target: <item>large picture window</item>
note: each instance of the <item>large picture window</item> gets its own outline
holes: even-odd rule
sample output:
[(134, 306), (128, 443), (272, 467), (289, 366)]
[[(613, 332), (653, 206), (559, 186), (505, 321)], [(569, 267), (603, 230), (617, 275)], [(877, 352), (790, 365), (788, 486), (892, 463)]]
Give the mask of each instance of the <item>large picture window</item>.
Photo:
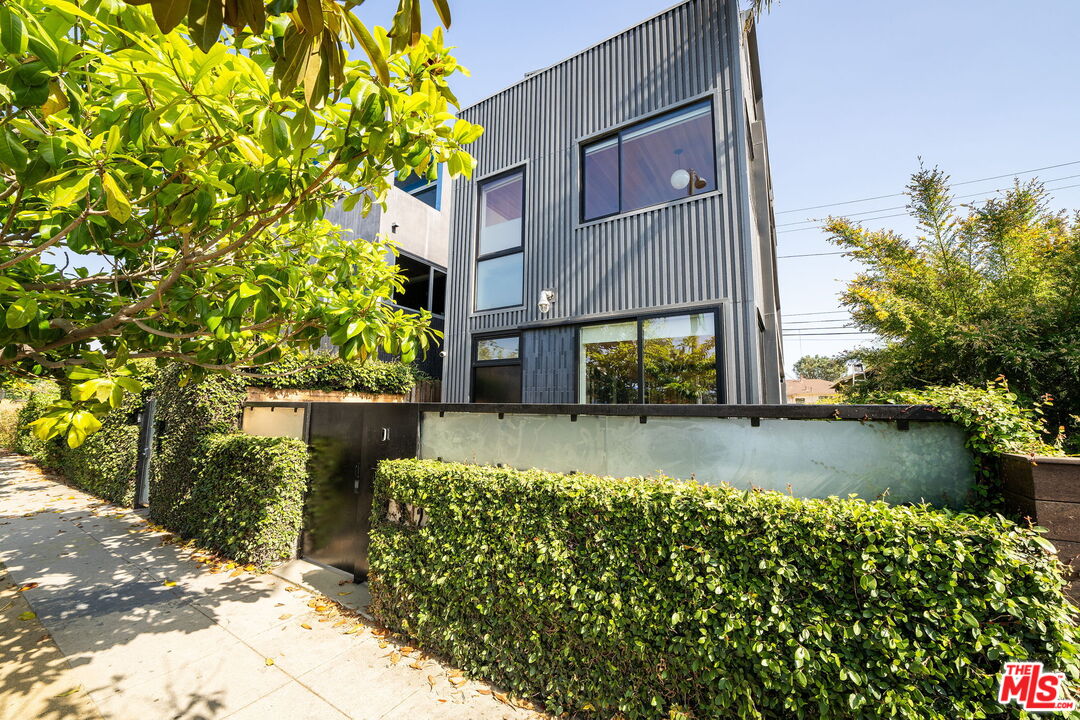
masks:
[(520, 403), (522, 398), (522, 372), (520, 354), (520, 335), (480, 338), (474, 340), (472, 401), (476, 403)]
[(518, 172), (482, 184), (480, 188), (481, 213), (477, 255), (475, 309), (484, 310), (522, 305), (524, 202), (524, 173)]
[(715, 313), (707, 312), (627, 321), (582, 327), (579, 333), (579, 402), (593, 404), (644, 403), (655, 404), (705, 404), (718, 402), (717, 346)]
[(716, 189), (715, 146), (712, 104), (706, 100), (623, 129), (616, 135), (582, 146), (582, 220), (587, 221), (671, 201)]

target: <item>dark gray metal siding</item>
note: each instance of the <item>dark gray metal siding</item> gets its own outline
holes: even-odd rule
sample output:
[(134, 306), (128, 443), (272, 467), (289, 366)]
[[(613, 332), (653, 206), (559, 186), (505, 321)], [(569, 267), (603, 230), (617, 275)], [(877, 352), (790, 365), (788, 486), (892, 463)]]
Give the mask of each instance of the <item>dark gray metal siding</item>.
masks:
[[(556, 320), (575, 322), (587, 316), (658, 311), (690, 304), (720, 307), (723, 320), (724, 396), (734, 403), (758, 402), (761, 396), (747, 176), (746, 125), (739, 66), (740, 18), (736, 0), (690, 0), (462, 111), (462, 117), (487, 129), (471, 150), (479, 162), (473, 181), (456, 180), (451, 235), (444, 401), (468, 401), (472, 334), (527, 328)], [(717, 140), (717, 192), (585, 224), (578, 223), (580, 141), (690, 101), (712, 98)], [(515, 167), (525, 168), (526, 188), (524, 307), (472, 313), (477, 219), (477, 181)], [(566, 402), (574, 399), (574, 331), (527, 333), (524, 364), (525, 402)], [(554, 288), (558, 297), (550, 313), (542, 316), (536, 308), (536, 298), (542, 289)], [(554, 380), (570, 382), (570, 388), (554, 389)]]
[(576, 403), (575, 387), (576, 330), (571, 326), (558, 327), (529, 330), (523, 333), (523, 364), (522, 401), (526, 403)]

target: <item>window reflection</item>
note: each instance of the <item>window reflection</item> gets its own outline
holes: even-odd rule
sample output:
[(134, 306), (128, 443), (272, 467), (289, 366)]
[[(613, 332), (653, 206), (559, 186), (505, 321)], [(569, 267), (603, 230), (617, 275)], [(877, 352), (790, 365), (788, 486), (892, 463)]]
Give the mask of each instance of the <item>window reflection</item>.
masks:
[(644, 368), (645, 402), (651, 404), (700, 404), (717, 402), (716, 343), (713, 314), (692, 315), (644, 320), (643, 324), (644, 352), (643, 360)]
[(584, 147), (582, 161), (583, 202), (582, 219), (589, 220), (642, 208), (716, 189), (713, 115), (710, 101), (704, 101), (620, 131), (616, 136)]
[(640, 391), (639, 364), (636, 321), (615, 324), (586, 327), (581, 329), (581, 359), (580, 384), (581, 402), (592, 404), (638, 403)]
[(579, 366), (579, 402), (593, 404), (638, 403), (661, 404), (702, 404), (718, 402), (718, 385), (715, 322), (714, 313), (705, 313), (655, 318), (584, 327), (580, 329)]

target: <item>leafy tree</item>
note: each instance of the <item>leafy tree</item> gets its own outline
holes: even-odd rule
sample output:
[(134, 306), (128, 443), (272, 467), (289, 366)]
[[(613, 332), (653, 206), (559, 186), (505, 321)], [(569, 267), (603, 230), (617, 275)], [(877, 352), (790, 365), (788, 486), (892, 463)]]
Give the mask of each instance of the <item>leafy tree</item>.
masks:
[[(434, 336), (425, 313), (410, 316), (382, 302), (401, 290), (402, 279), (384, 260), (387, 246), (350, 237), (321, 219), (325, 208), (340, 203), (366, 211), (385, 197), (393, 174), (434, 176), (441, 163), (454, 175), (470, 173), (475, 162), (463, 149), (482, 129), (454, 118), (448, 78), (460, 70), (437, 28), (429, 37), (411, 31), (407, 43), (377, 27), (369, 32), (386, 66), (333, 53), (324, 44), (282, 70), (280, 53), (310, 28), (302, 8), (217, 43), (204, 42), (207, 27), (184, 25), (170, 15), (168, 35), (158, 30), (162, 9), (208, 7), (206, 0), (134, 7), (115, 0), (93, 0), (79, 6), (65, 0), (9, 0), (0, 6), (0, 205), (0, 372), (21, 377), (53, 376), (70, 384), (70, 396), (38, 425), (43, 437), (63, 433), (74, 446), (99, 425), (98, 417), (141, 387), (129, 364), (140, 357), (180, 361), (200, 371), (225, 371), (272, 362), (293, 349), (310, 349), (328, 334), (346, 359), (365, 358), (381, 347), (408, 362), (426, 350)], [(357, 24), (330, 12), (318, 36), (346, 41)]]
[(794, 363), (794, 370), (800, 379), (817, 379), (835, 381), (846, 375), (847, 353), (834, 356), (810, 355), (804, 356)]
[(860, 328), (875, 332), (887, 341), (886, 348), (868, 353), (867, 365), (875, 369), (868, 382), (879, 389), (898, 389), (962, 383), (982, 385), (1004, 375), (1012, 389), (1028, 404), (1046, 394), (1056, 399), (1053, 408), (1043, 408), (1051, 422), (1064, 426), (1080, 409), (1080, 217), (1048, 210), (1045, 188), (1037, 181), (1015, 185), (1001, 197), (973, 206), (956, 206), (945, 174), (937, 169), (920, 169), (909, 184), (910, 212), (918, 224), (919, 234), (911, 240), (889, 230), (870, 231), (846, 219), (831, 219), (826, 226), (832, 240), (866, 267), (846, 288), (842, 298)]

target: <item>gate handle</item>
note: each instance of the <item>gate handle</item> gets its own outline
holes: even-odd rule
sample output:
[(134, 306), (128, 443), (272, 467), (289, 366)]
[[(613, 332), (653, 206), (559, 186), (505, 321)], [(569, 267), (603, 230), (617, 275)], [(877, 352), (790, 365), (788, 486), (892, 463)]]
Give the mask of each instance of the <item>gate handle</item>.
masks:
[(387, 427), (383, 427), (383, 431), (382, 442), (387, 442), (389, 439), (390, 433), (390, 429)]

